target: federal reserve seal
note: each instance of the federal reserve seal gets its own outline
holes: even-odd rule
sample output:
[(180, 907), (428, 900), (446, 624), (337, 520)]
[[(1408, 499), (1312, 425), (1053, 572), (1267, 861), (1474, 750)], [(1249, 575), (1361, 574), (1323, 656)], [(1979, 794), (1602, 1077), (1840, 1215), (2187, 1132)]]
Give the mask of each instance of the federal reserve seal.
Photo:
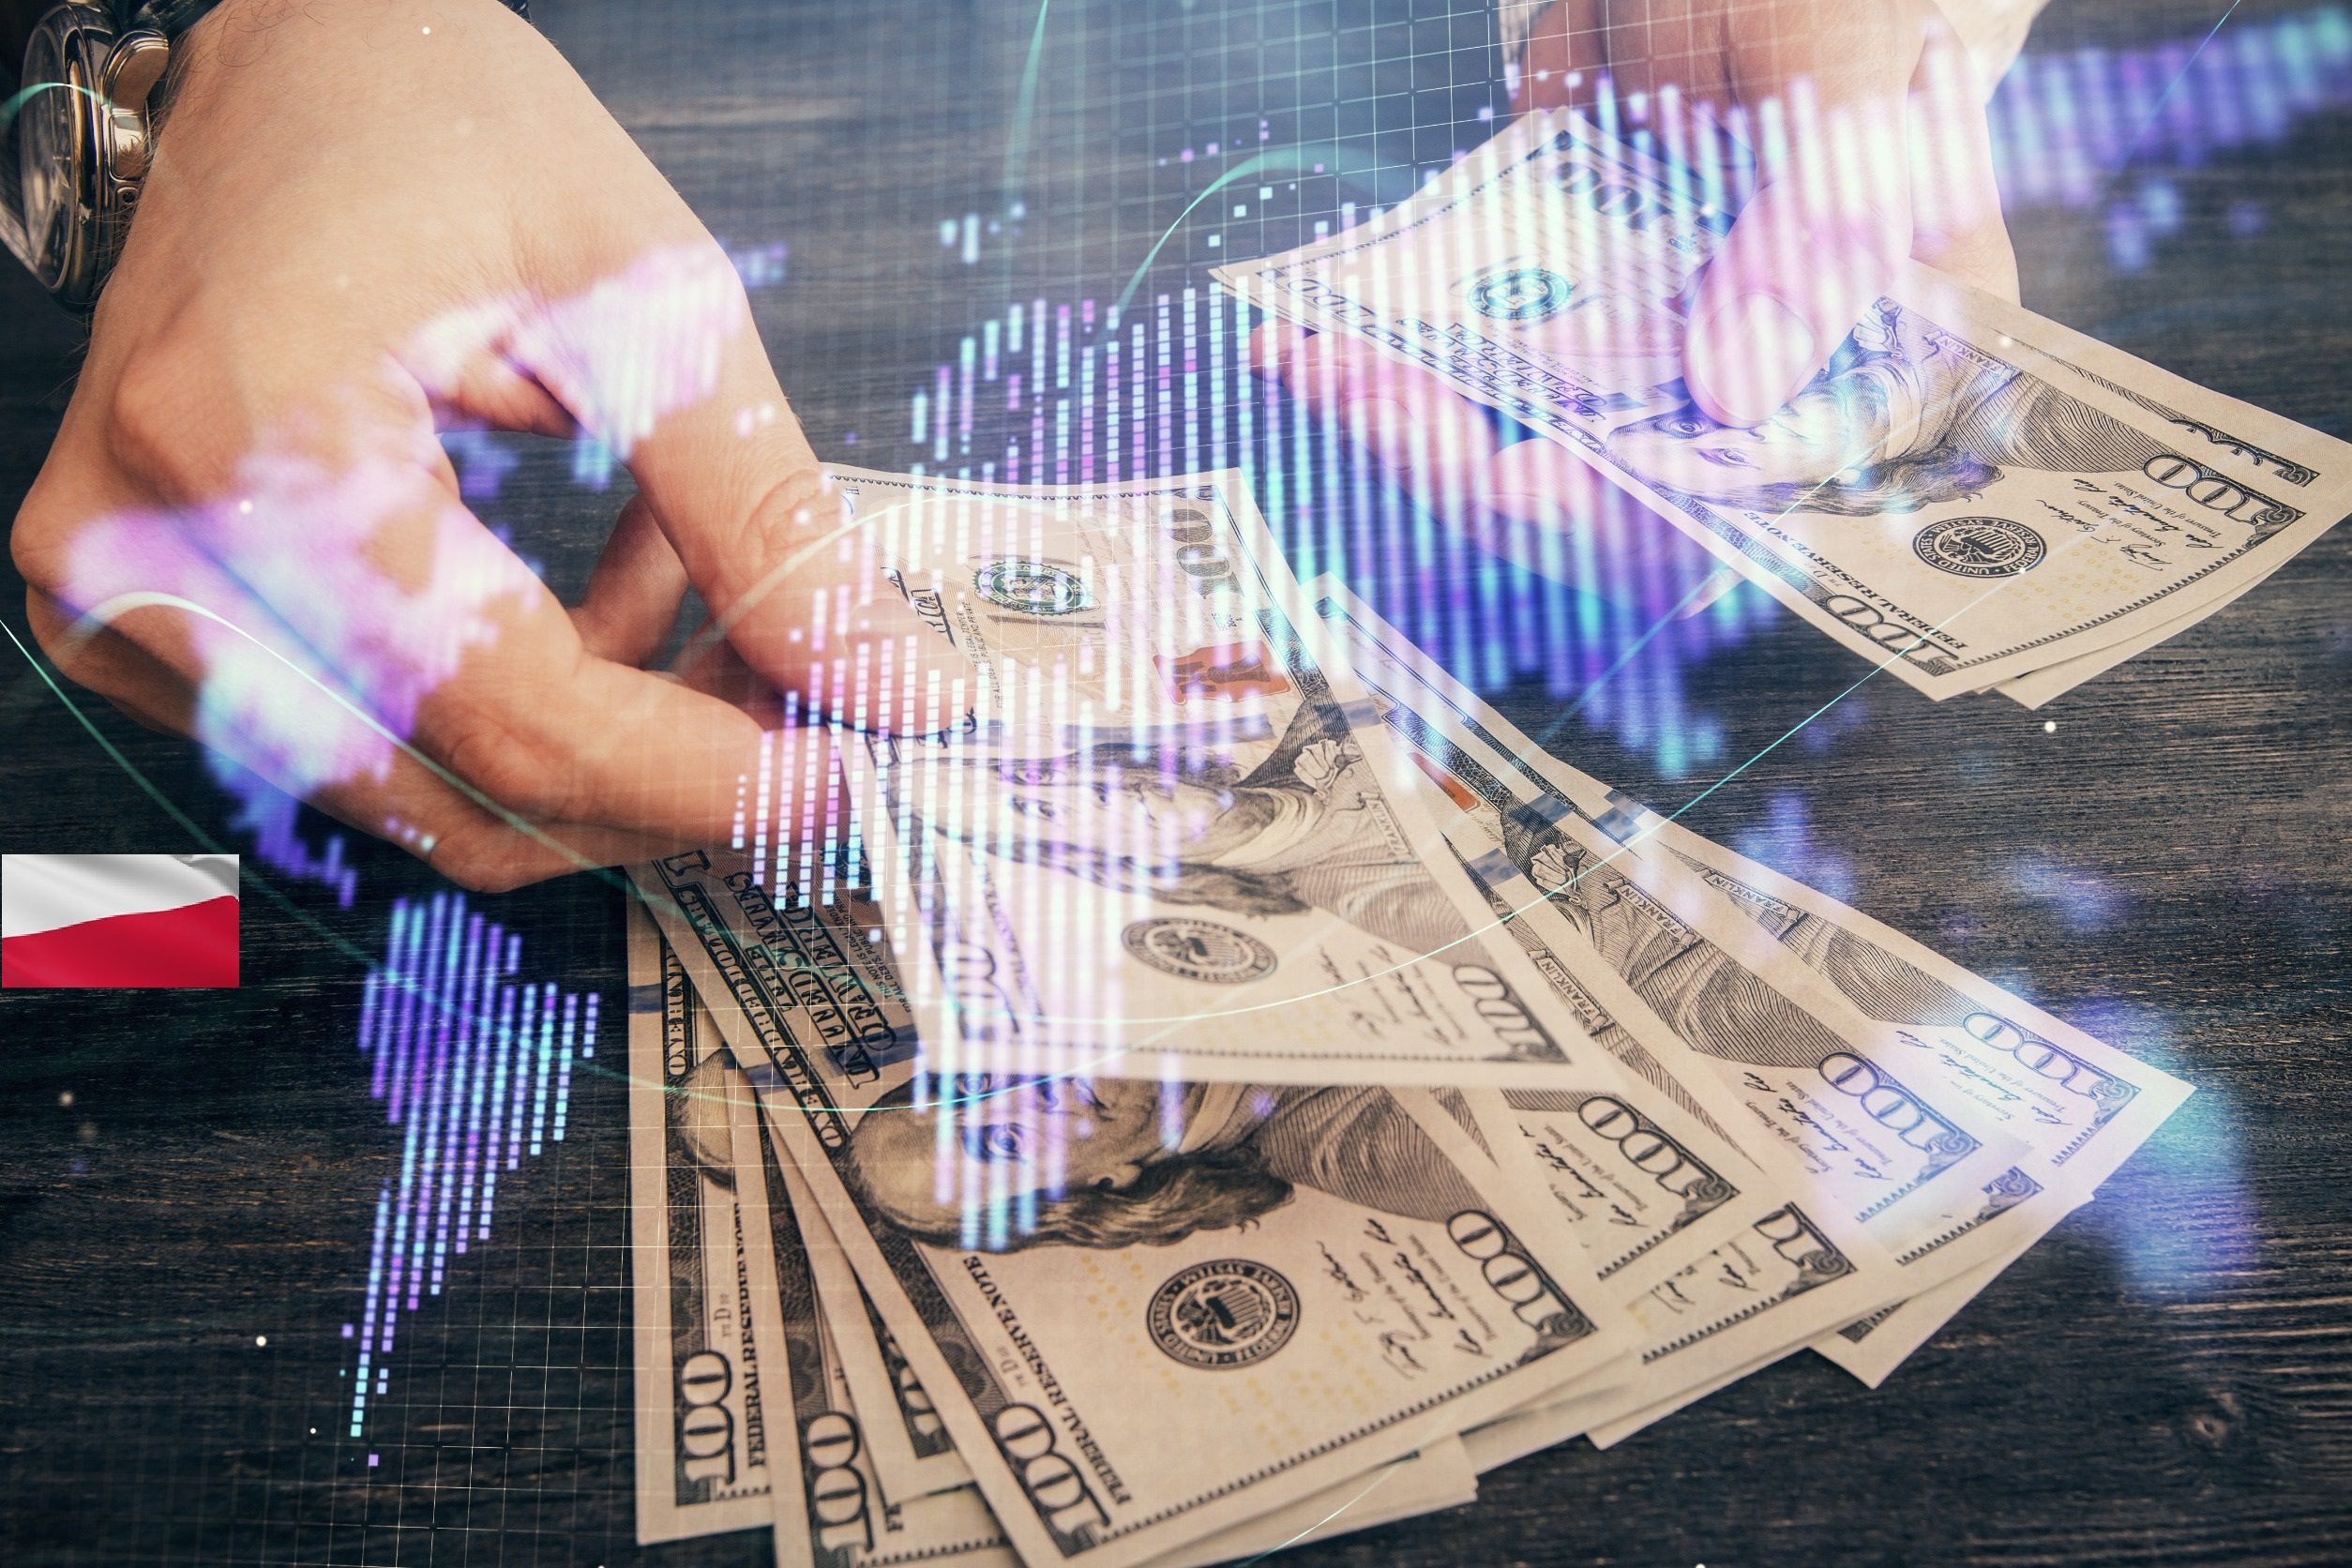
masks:
[(1478, 312), (1492, 319), (1515, 322), (1540, 321), (1565, 308), (1571, 296), (1574, 284), (1565, 276), (1545, 268), (1514, 268), (1494, 273), (1477, 280), (1470, 290), (1470, 302)]
[(1173, 1275), (1155, 1291), (1147, 1309), (1146, 1326), (1153, 1342), (1168, 1355), (1188, 1366), (1212, 1370), (1231, 1369), (1262, 1361), (1283, 1349), (1298, 1326), (1300, 1304), (1296, 1290), (1283, 1275), (1261, 1264), (1244, 1259), (1220, 1259), (1193, 1265)]
[(1242, 984), (1273, 972), (1278, 960), (1271, 947), (1245, 932), (1219, 923), (1190, 917), (1155, 917), (1131, 923), (1123, 930), (1123, 944), (1133, 957), (1159, 971), (1184, 978), (1213, 984)]
[(1092, 602), (1083, 580), (1074, 572), (1052, 565), (1018, 558), (999, 558), (979, 568), (974, 583), (983, 598), (1003, 609), (1039, 617), (1063, 616), (1087, 609)]
[(2039, 564), (2047, 552), (2043, 537), (2027, 525), (1999, 518), (1971, 517), (1946, 520), (1929, 524), (1914, 536), (1914, 550), (1922, 561), (1945, 572), (1972, 579), (1993, 579), (2018, 576)]

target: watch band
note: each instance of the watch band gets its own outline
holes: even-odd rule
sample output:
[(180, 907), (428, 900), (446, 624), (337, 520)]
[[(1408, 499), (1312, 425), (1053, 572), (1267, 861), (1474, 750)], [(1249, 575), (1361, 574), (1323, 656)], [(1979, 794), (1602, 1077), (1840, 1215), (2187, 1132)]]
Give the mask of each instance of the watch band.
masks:
[[(121, 18), (125, 27), (145, 26), (161, 33), (168, 39), (175, 39), (221, 0), (116, 0), (113, 8)], [(528, 21), (528, 0), (503, 0), (508, 9)]]

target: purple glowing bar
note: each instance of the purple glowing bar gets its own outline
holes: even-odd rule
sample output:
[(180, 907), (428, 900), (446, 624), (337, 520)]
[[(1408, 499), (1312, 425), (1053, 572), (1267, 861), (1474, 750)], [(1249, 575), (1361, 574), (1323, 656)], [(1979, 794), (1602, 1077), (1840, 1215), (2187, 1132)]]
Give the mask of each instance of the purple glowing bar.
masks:
[(403, 1133), (399, 1172), (379, 1190), (362, 1312), (356, 1325), (351, 1436), (362, 1436), (369, 1399), (386, 1394), (399, 1316), (443, 1290), (450, 1255), (490, 1237), (498, 1172), (519, 1168), (526, 1138), (534, 1155), (566, 1135), (572, 1070), (576, 1060), (593, 1057), (600, 1003), (596, 994), (564, 991), (551, 982), (518, 982), (521, 939), (469, 911), (463, 895), (447, 894), (419, 904), (396, 899), (388, 920), (384, 960), (365, 981), (359, 1022), (359, 1049), (372, 1056), (370, 1092)]

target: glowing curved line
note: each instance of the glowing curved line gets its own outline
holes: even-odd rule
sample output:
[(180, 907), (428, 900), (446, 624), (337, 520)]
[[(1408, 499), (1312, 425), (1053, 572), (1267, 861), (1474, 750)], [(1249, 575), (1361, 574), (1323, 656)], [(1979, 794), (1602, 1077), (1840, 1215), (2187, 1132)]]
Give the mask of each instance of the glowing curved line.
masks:
[[(1733, 781), (1883, 671), (1902, 657), (1901, 654), (1891, 654), (1848, 686), (1752, 755), (1669, 813), (1651, 813), (1661, 818), (1661, 822), (1673, 822)], [(1218, 189), (1258, 168), (1270, 166), (1273, 159), (1281, 155), (1262, 154), (1230, 170), (1196, 197), (1149, 250), (1111, 311), (1114, 319), (1123, 312), (1159, 251), (1175, 231), (1204, 200)], [(1585, 693), (1537, 736), (1538, 740), (1557, 732), (1576, 712), (1579, 710), (1604, 684), (1625, 667), (1626, 663), (1664, 627), (1676, 612), (1706, 585), (1702, 581), (1649, 628), (1608, 668), (1589, 684)], [(2207, 34), (2157, 100), (2133, 140), (2133, 146), (2145, 138), (2148, 128), (2155, 122), (2155, 113), (2179, 86), (2197, 56), (2239, 8), (2240, 0), (2230, 0), (2229, 8)], [(1586, 869), (1580, 870), (1557, 891), (1563, 891), (1580, 882), (1591, 871), (1611, 863), (1635, 843), (1657, 836), (1659, 826), (1642, 827), (1618, 844), (1618, 848), (1593, 861)], [(1510, 920), (1532, 908), (1536, 902), (1548, 902), (1551, 896), (1539, 892), (1537, 898), (1494, 918), (1461, 940), (1468, 940), (1485, 930), (1497, 930)], [(934, 1102), (941, 1108), (973, 1103), (1014, 1092), (1018, 1084), (1000, 1090), (991, 1090), (983, 1094), (964, 1096)], [(2001, 584), (1987, 591), (1952, 612), (1947, 621), (1969, 610), (2010, 584)], [(1199, 1018), (1216, 1018), (1236, 1015), (1280, 1003), (1268, 1003), (1257, 1008), (1231, 1008), (1191, 1016)], [(1307, 1001), (1330, 994), (1356, 982), (1351, 980), (1318, 992), (1288, 1000)], [(1112, 1018), (1065, 1018), (1055, 1015), (1040, 1015), (1037, 1021), (1119, 1021)], [(1106, 1060), (1114, 1055), (1148, 1049), (1149, 1045), (1138, 1045), (1102, 1053), (1096, 1060)], [(1030, 1075), (1038, 1080), (1048, 1080), (1076, 1075), (1078, 1070), (1074, 1068), (1065, 1073)], [(1154, 1018), (1130, 1018), (1124, 1021), (1146, 1023), (1186, 1020), (1165, 1020)], [(1365, 980), (1381, 977), (1380, 973), (1359, 977)], [(1401, 964), (1381, 973), (1389, 973), (1407, 966)], [(1796, 509), (1793, 502), (1785, 511)], [(1043, 7), (1041, 3), (1040, 26), (1043, 21)]]
[(1362, 1490), (1334, 1509), (1320, 1519), (1302, 1529), (1281, 1543), (1242, 1562), (1237, 1568), (1252, 1568), (1282, 1550), (1295, 1545), (1360, 1502), (1389, 1479), (1408, 1462), (1410, 1458), (1400, 1458), (1382, 1468)]
[[(313, 674), (294, 665), (284, 655), (214, 611), (179, 596), (152, 591), (135, 591), (109, 597), (78, 618), (68, 631), (69, 646), (84, 643), (114, 620), (135, 609), (156, 607), (183, 610), (219, 625), (261, 648), (326, 695), (384, 740), (426, 767), (428, 771), (510, 826), (568, 856), (582, 869), (624, 889), (633, 885), (625, 875), (616, 877), (604, 867), (592, 865), (566, 845), (559, 843), (423, 754), (342, 694), (327, 686)], [(1179, 1015), (1070, 1015), (1043, 1013), (1021, 1015), (1028, 1021), (1041, 1023), (1119, 1023), (1148, 1026), (1164, 1025), (1157, 1037), (1162, 1039), (1177, 1026), (1208, 1018), (1239, 1018), (1296, 1003), (1318, 1001), (1368, 982), (1387, 977), (1500, 929), (1511, 920), (1582, 882), (1586, 876), (1610, 864), (1639, 839), (1656, 835), (1655, 827), (1640, 830), (1550, 892), (1535, 889), (1537, 897), (1481, 924), (1473, 924), (1455, 939), (1391, 965), (1309, 992), (1256, 1003)], [(870, 513), (857, 514), (777, 564), (746, 593), (725, 617), (715, 617), (703, 637), (706, 645), (723, 636), (726, 629), (787, 575), (820, 550), (868, 523), (920, 503), (919, 496), (889, 504)], [(1894, 653), (1854, 683), (1665, 818), (1673, 821), (1747, 771), (1902, 656)], [(152, 795), (203, 842), (210, 842), (178, 808), (171, 806), (74, 708), (76, 717)], [(1244, 161), (1204, 190), (1186, 210), (1187, 214), (1215, 189), (1283, 155), (1268, 154)], [(1093, 1064), (1157, 1048), (1152, 1037), (1130, 1045), (1097, 1048), (1088, 1062)], [(1001, 1088), (933, 1102), (940, 1108), (974, 1104), (1016, 1092), (1025, 1084), (1011, 1084)], [(1082, 1065), (1058, 1071), (1026, 1076), (1027, 1079), (1048, 1081), (1076, 1077), (1087, 1069)], [(1992, 587), (1952, 613), (1956, 616), (2012, 584), (2004, 583)], [(852, 727), (822, 719), (808, 727), (839, 730)], [(274, 889), (268, 890), (281, 904), (314, 927)], [(951, 999), (942, 1003), (950, 1017), (962, 1010)], [(55, 691), (55, 684), (35, 662), (35, 669)], [(357, 957), (358, 952), (338, 939), (333, 939)], [(1143, 264), (1145, 269), (1159, 248), (1156, 244)], [(1644, 641), (1659, 628), (1653, 626), (1643, 637)], [(675, 909), (674, 901), (664, 898), (658, 901)], [(903, 985), (897, 988), (902, 999), (907, 998)], [(372, 967), (373, 959), (361, 957)], [(1612, 671), (1623, 665), (1621, 658)]]
[[(1616, 860), (1638, 839), (1655, 835), (1656, 828), (1641, 830), (1548, 893), (1535, 888), (1535, 897), (1481, 924), (1470, 924), (1458, 938), (1392, 964), (1309, 992), (1256, 1003), (1179, 1015), (1072, 1015), (1042, 1013), (1021, 1015), (1026, 1021), (1040, 1023), (1117, 1023), (1163, 1027), (1157, 1035), (1128, 1045), (1096, 1048), (1083, 1064), (1051, 1072), (1025, 1076), (1025, 1082), (933, 1102), (933, 1108), (975, 1104), (1017, 1092), (1029, 1080), (1048, 1081), (1078, 1077), (1091, 1065), (1159, 1048), (1154, 1043), (1178, 1026), (1205, 1019), (1237, 1018), (1331, 997), (1351, 988), (1386, 977), (1440, 956), (1507, 925), (1511, 920), (1581, 882), (1587, 876)], [(604, 867), (590, 865), (567, 845), (562, 845), (461, 780), (386, 728), (380, 720), (287, 659), (285, 656), (217, 612), (179, 596), (151, 591), (136, 591), (112, 596), (78, 618), (67, 633), (70, 643), (84, 643), (115, 618), (140, 608), (158, 607), (184, 610), (233, 631), (299, 674), (379, 735), (490, 812), (533, 838), (555, 848), (601, 880), (626, 888), (632, 885), (625, 876), (615, 877)], [(776, 565), (737, 602), (743, 607), (761, 596), (780, 579), (821, 549), (858, 528), (919, 503), (924, 497), (912, 497), (854, 517)], [(1892, 655), (1839, 694), (1676, 810), (1671, 821), (1723, 788), (1902, 656)], [(1953, 614), (1960, 614), (2010, 583), (1988, 589)], [(827, 720), (807, 727), (838, 730), (852, 728)], [(950, 999), (942, 1004), (950, 1017), (962, 1010)], [(714, 617), (709, 636), (723, 635), (720, 620)], [(184, 814), (167, 805), (173, 816), (195, 831)], [(293, 906), (272, 889), (272, 894), (292, 912)], [(902, 1000), (908, 997), (902, 984), (897, 988)], [(121, 761), (110, 743), (98, 739)], [(1247, 172), (1244, 168), (1233, 171), (1228, 178)], [(674, 900), (658, 900), (675, 910)], [(162, 797), (147, 785), (161, 805)]]
[[(1122, 316), (1159, 252), (1195, 209), (1212, 195), (1239, 179), (1263, 170), (1281, 167), (1294, 173), (1304, 160), (1308, 148), (1293, 147), (1257, 154), (1231, 168), (1199, 192), (1151, 247), (1109, 311), (1113, 321)], [(1338, 156), (1335, 146), (1326, 152), (1325, 161), (1336, 163)]]
[[(2239, 7), (2242, 0), (2229, 0), (2228, 6), (2181, 62), (2178, 71), (2156, 97), (2133, 137), (2115, 158), (2099, 196), (2103, 204), (2109, 203), (2150, 128), (2156, 124), (2164, 107), (2188, 76), (2207, 48)], [(2070, 259), (2090, 229), (2088, 221), (2077, 221), (2075, 242), (2069, 253)]]
[(1027, 59), (1012, 113), (1007, 140), (1003, 174), (1004, 195), (1008, 204), (1018, 198), (1021, 182), (1025, 174), (1029, 135), (1050, 0), (1040, 0)]
[(136, 590), (110, 596), (76, 619), (67, 632), (68, 647), (79, 647), (107, 628), (114, 619), (138, 609), (155, 607), (179, 610), (209, 621), (239, 636), (294, 672), (400, 751), (420, 763), (430, 773), (507, 825), (572, 859), (577, 869), (611, 878), (605, 867), (596, 865), (481, 792), (388, 729), (381, 720), (288, 659), (285, 655), (222, 615), (182, 596), (157, 591)]
[(56, 89), (78, 93), (97, 103), (112, 108), (112, 101), (89, 89), (71, 83), (50, 82), (34, 83), (21, 89), (0, 104), (0, 135), (5, 135), (13, 120), (23, 105), (35, 96), (48, 90)]

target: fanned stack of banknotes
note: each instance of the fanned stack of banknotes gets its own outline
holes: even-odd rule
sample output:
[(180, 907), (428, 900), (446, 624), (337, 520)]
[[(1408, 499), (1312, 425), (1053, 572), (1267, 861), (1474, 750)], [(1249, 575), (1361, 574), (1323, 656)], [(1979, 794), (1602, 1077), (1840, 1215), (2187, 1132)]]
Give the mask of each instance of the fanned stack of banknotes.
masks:
[[(867, 714), (897, 722), (784, 730), (729, 845), (636, 867), (629, 947), (639, 1533), (653, 1540), (769, 1528), (779, 1562), (1197, 1563), (1254, 1556), (1472, 1499), (1478, 1472), (1579, 1436), (1606, 1448), (1749, 1372), (1809, 1348), (1873, 1387), (2101, 1184), (2183, 1101), (2190, 1088), (1826, 896), (1655, 814), (1524, 735), (1351, 595), (1290, 572), (1233, 472), (1083, 487), (1003, 486), (842, 471), (845, 535), (968, 656), (977, 687), (867, 671)], [(1937, 287), (1880, 305), (1866, 358), (1907, 451), (1936, 426), (1964, 445), (2023, 419), (1998, 456), (1968, 448), (1965, 494), (1919, 501), (1895, 516), (1705, 495), (1627, 456), (1629, 430), (1695, 420), (1627, 367), (1642, 299), (1704, 259), (1704, 229), (1651, 200), (1637, 157), (1556, 115), (1513, 130), (1412, 203), (1332, 242), (1228, 279), (1273, 309), (1407, 356), (1586, 452), (1779, 596), (1930, 693), (1999, 687), (2032, 701), (2209, 612), (2292, 552), (2316, 515), (2269, 497), (2342, 479), (2334, 445), (1982, 301)], [(1648, 211), (1685, 270), (1645, 275), (1586, 230)], [(1590, 277), (1619, 292), (1589, 323), (1548, 329), (1552, 294), (1573, 314)], [(2047, 467), (2062, 443), (2100, 462)]]

